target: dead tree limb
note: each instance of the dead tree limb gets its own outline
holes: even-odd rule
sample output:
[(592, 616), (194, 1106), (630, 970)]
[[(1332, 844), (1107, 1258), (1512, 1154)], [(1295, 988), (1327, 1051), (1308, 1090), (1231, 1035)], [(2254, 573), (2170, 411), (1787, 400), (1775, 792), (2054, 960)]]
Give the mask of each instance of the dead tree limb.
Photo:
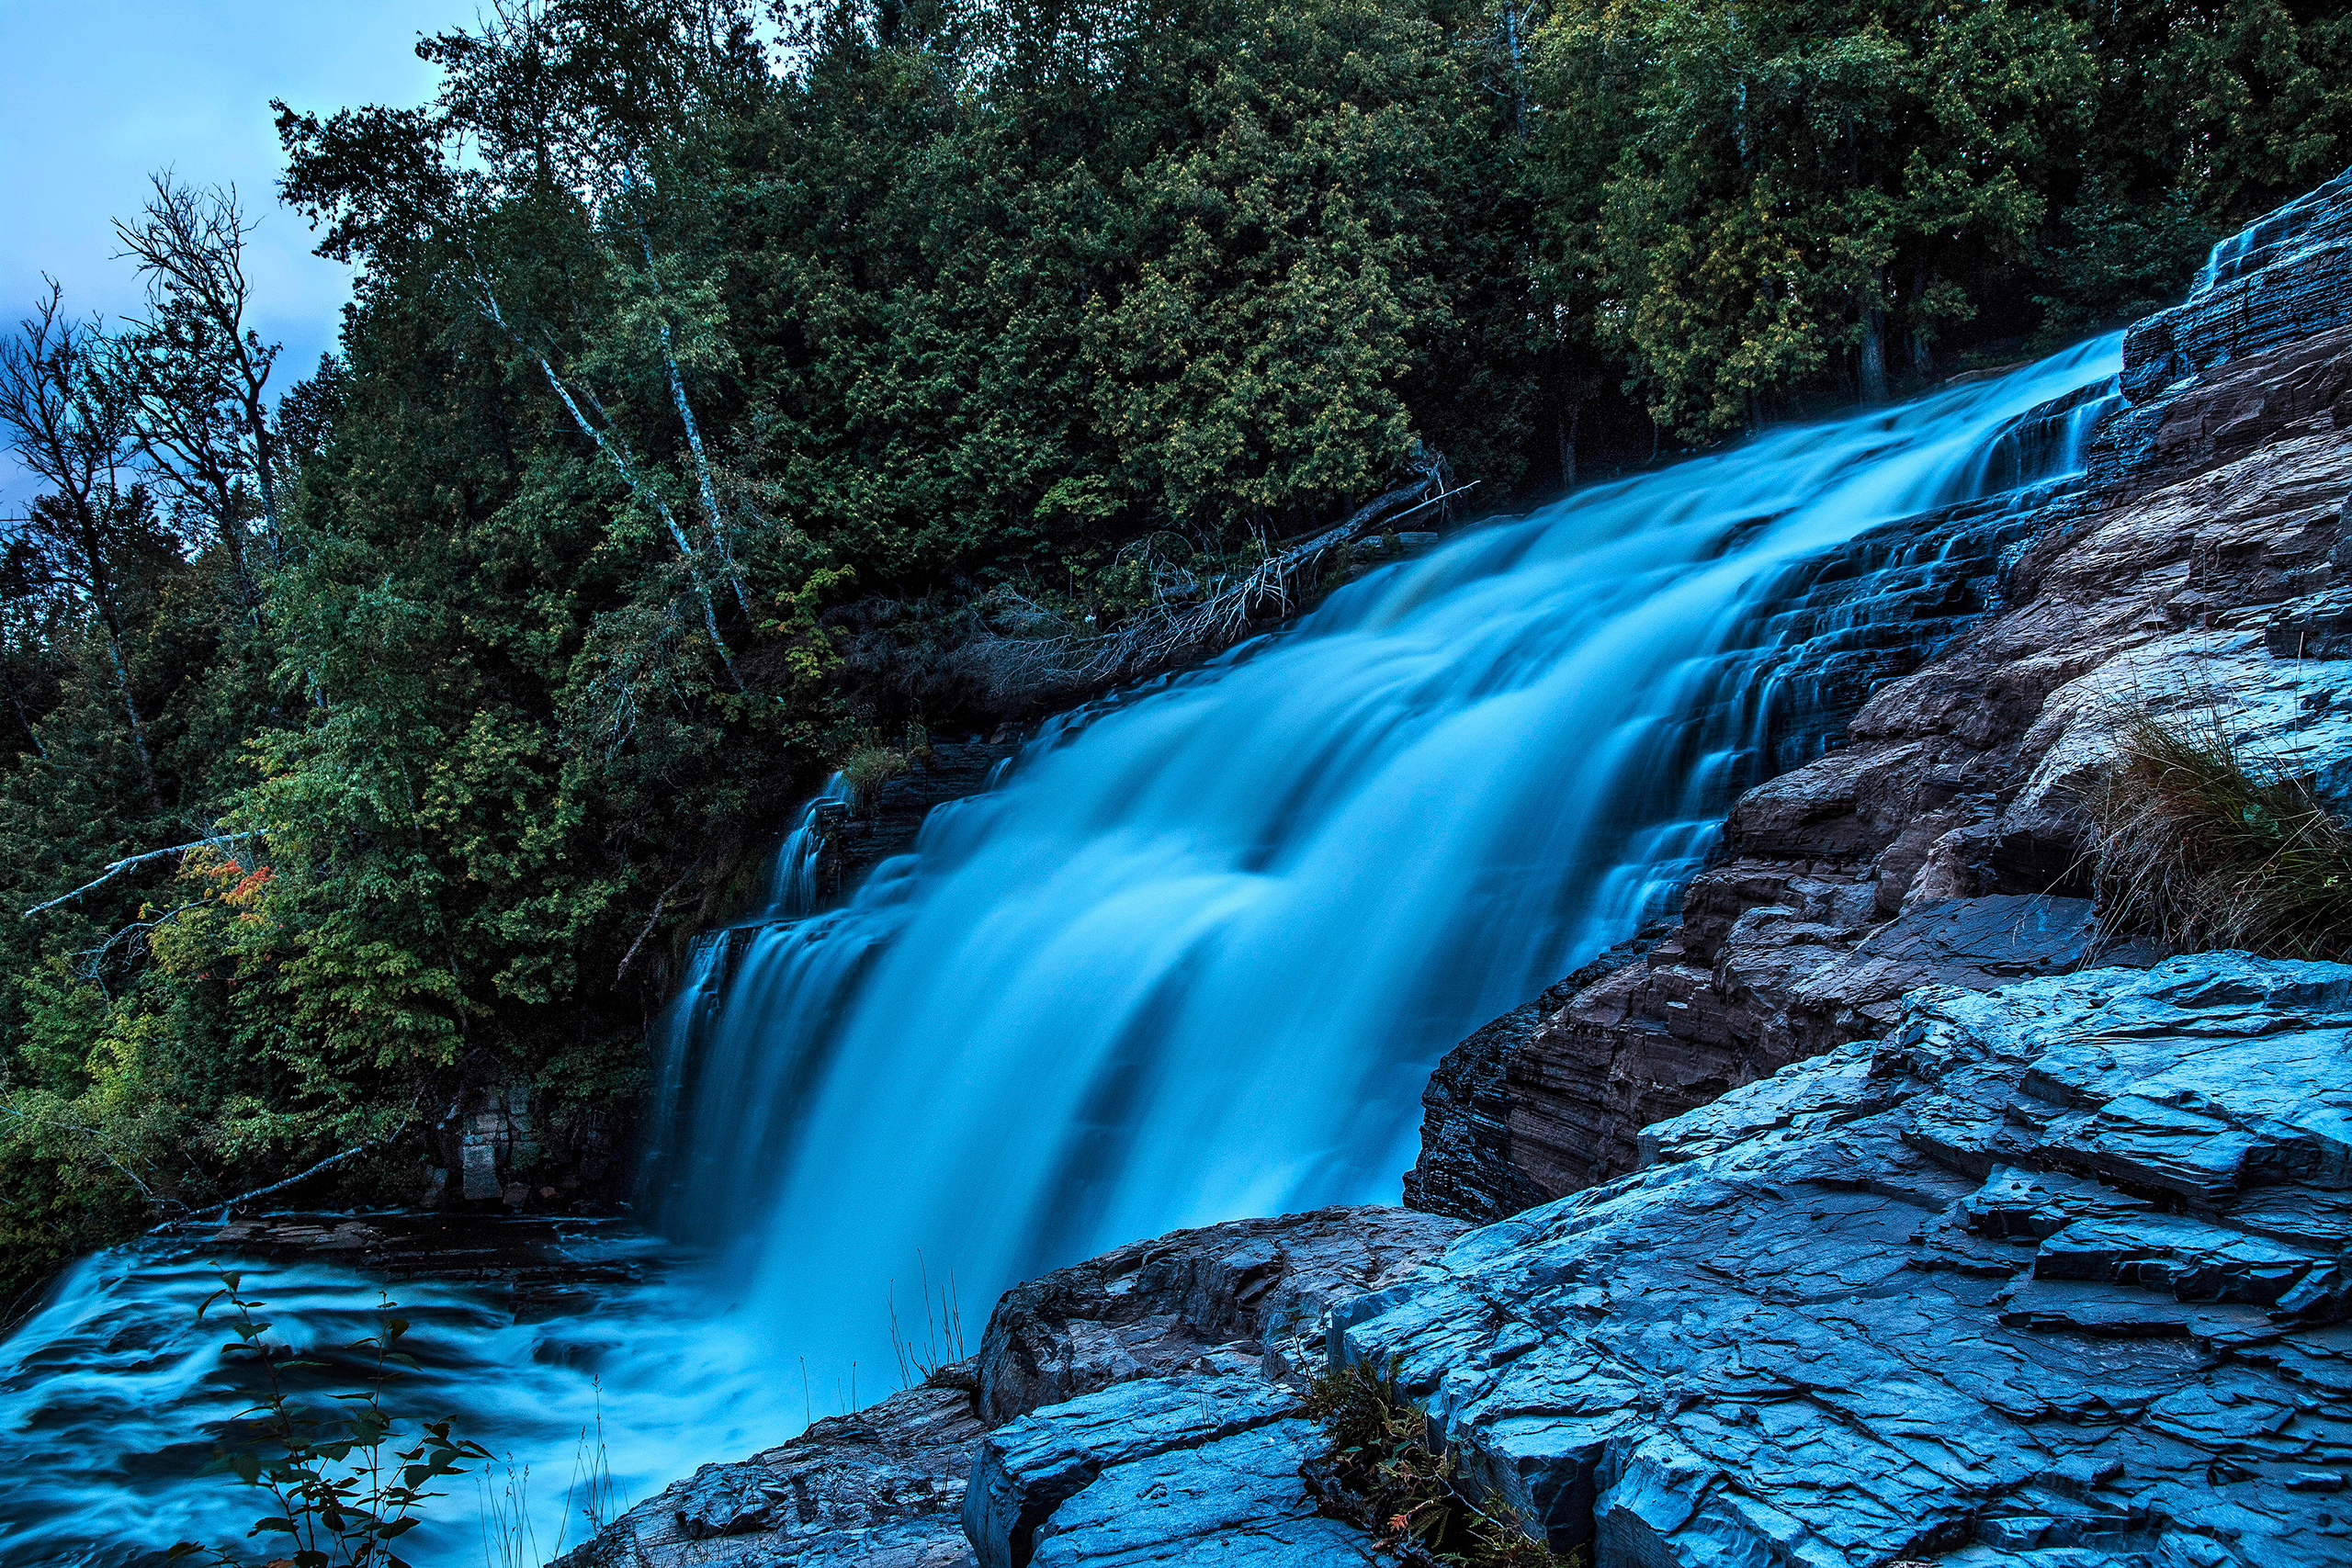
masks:
[(64, 895), (29, 908), (22, 912), (22, 918), (27, 918), (72, 900), (99, 886), (122, 872), (145, 862), (209, 846), (241, 841), (262, 836), (257, 830), (213, 836), (124, 858), (109, 863), (99, 876)]

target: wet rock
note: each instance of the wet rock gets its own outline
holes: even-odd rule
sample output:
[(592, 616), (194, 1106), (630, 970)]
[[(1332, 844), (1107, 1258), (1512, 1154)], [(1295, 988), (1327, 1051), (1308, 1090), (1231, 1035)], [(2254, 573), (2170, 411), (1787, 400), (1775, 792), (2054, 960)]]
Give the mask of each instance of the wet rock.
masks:
[(1599, 1568), (1757, 1562), (1857, 1565), (1892, 1562), (2314, 1565), (2352, 1558), (2352, 1519), (2332, 1489), (2352, 1475), (2352, 1320), (2342, 1272), (2352, 1222), (2352, 967), (2210, 954), (2018, 983), (1991, 991), (1921, 990), (1883, 1043), (1854, 1042), (1649, 1130), (1646, 1168), (1469, 1235), (1418, 1276), (1334, 1314), (1333, 1355), (1374, 1362), (1395, 1354), (1455, 1451), (1562, 1545), (1589, 1543)]
[(984, 1429), (973, 1409), (970, 1366), (966, 1363), (857, 1413), (819, 1421), (793, 1441), (739, 1463), (710, 1464), (632, 1509), (584, 1546), (559, 1560), (552, 1568), (745, 1568), (753, 1564), (792, 1568), (969, 1568), (972, 1559), (960, 1525), (969, 1450)]
[(1611, 949), (1532, 1000), (1484, 1026), (1449, 1052), (1435, 1070), (1422, 1098), (1425, 1110), (1421, 1149), (1416, 1167), (1404, 1177), (1405, 1204), (1412, 1209), (1478, 1224), (1490, 1223), (1553, 1196), (1515, 1162), (1512, 1143), (1508, 1066), (1548, 1018), (1588, 987), (1634, 962), (1663, 939), (1668, 928), (1662, 921)]
[(1010, 737), (985, 741), (933, 742), (931, 759), (923, 765), (881, 784), (869, 810), (859, 816), (843, 811), (829, 821), (815, 874), (816, 895), (827, 902), (859, 886), (881, 861), (912, 852), (923, 822), (935, 807), (985, 792), (997, 766), (1018, 749)]
[(2325, 331), (2352, 316), (2352, 170), (2279, 209), (2218, 247), (2184, 303), (2135, 324), (2126, 335), (2122, 389), (2133, 402), (2144, 402), (2183, 379), (2276, 344)]
[[(1114, 1473), (1141, 1487), (1139, 1462), (1171, 1455), (1153, 1472), (1150, 1511), (1080, 1531), (1074, 1514), (1066, 1527), (1073, 1540), (1102, 1539), (1104, 1560), (1216, 1562), (1361, 1561), (1318, 1556), (1337, 1525), (1313, 1519), (1295, 1462), (1283, 1472), (1279, 1456), (1309, 1440), (1296, 1409), (1296, 1368), (1319, 1361), (1329, 1305), (1403, 1279), (1466, 1229), (1458, 1222), (1393, 1208), (1334, 1208), (1171, 1233), (1042, 1277), (1005, 1293), (992, 1313), (978, 1355), (864, 1411), (815, 1423), (802, 1437), (741, 1462), (711, 1465), (633, 1508), (559, 1568), (969, 1568), (968, 1520), (978, 1540), (1026, 1543), (1063, 1505)], [(1287, 1422), (1281, 1442), (1227, 1449), (1224, 1438)], [(1296, 1556), (1248, 1556), (1286, 1542)], [(967, 1480), (982, 1489), (967, 1508)]]

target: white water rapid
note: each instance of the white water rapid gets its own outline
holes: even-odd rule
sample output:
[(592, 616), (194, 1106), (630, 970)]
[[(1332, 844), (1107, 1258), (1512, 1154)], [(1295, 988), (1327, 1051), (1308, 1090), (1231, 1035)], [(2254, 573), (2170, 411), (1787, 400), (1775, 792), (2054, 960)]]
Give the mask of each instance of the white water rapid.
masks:
[[(812, 847), (838, 804), (814, 803), (779, 861), (770, 916), (710, 938), (667, 1025), (649, 1168), (664, 1229), (702, 1248), (700, 1263), (650, 1269), (650, 1245), (584, 1232), (558, 1238), (572, 1282), (528, 1314), (475, 1284), (463, 1261), (392, 1285), (421, 1326), (422, 1402), (531, 1468), (537, 1547), (558, 1539), (573, 1457), (598, 1405), (618, 1488), (640, 1497), (704, 1461), (742, 1457), (836, 1407), (854, 1373), (866, 1401), (896, 1384), (889, 1315), (919, 1316), (918, 1280), (954, 1278), (972, 1345), (998, 1291), (1023, 1276), (1173, 1226), (1341, 1201), (1394, 1201), (1414, 1154), (1420, 1089), (1447, 1047), (1659, 912), (1702, 858), (1738, 789), (1816, 753), (1872, 682), (1908, 667), (1972, 615), (2030, 511), (2076, 468), (2120, 358), (2111, 337), (1999, 379), (1765, 437), (1464, 533), (1423, 558), (1374, 572), (1282, 634), (1050, 725), (989, 793), (934, 812), (913, 855), (883, 863), (846, 907), (813, 914)], [(197, 1238), (113, 1248), (74, 1269), (0, 1354), (0, 1563), (104, 1562), (254, 1517), (245, 1499), (197, 1472), (242, 1391), (191, 1311), (231, 1247)], [(377, 1283), (323, 1264), (252, 1264), (247, 1277), (297, 1343), (333, 1343), (367, 1332)], [(452, 1517), (407, 1543), (435, 1568), (490, 1560), (465, 1496)]]

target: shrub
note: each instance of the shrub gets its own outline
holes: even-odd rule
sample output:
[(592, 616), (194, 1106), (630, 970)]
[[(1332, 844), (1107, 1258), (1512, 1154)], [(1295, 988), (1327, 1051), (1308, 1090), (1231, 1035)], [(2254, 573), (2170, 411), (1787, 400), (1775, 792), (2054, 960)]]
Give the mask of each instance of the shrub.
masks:
[(2109, 933), (2139, 928), (2176, 951), (2233, 947), (2267, 956), (2342, 959), (2352, 950), (2352, 833), (2317, 795), (2309, 779), (2289, 774), (2255, 755), (2215, 709), (2171, 726), (2143, 713), (2122, 728), (2120, 762), (2088, 800), (2093, 824), (2097, 892)]
[[(425, 1489), (443, 1477), (465, 1473), (458, 1462), (491, 1458), (482, 1447), (453, 1433), (449, 1421), (422, 1423), (403, 1438), (380, 1396), (395, 1367), (415, 1365), (399, 1344), (408, 1326), (386, 1299), (381, 1332), (350, 1347), (367, 1369), (356, 1389), (334, 1396), (342, 1410), (332, 1416), (302, 1407), (286, 1392), (281, 1372), (322, 1367), (263, 1338), (271, 1325), (254, 1314), (264, 1302), (242, 1296), (240, 1274), (222, 1273), (223, 1287), (198, 1307), (199, 1322), (216, 1301), (228, 1300), (234, 1341), (226, 1348), (252, 1359), (265, 1373), (266, 1393), (243, 1418), (254, 1446), (224, 1450), (217, 1466), (266, 1496), (269, 1510), (247, 1534), (268, 1541), (265, 1555), (273, 1568), (409, 1568), (394, 1544), (420, 1521), (424, 1506), (441, 1494)], [(227, 1547), (182, 1542), (170, 1549), (167, 1561), (197, 1556), (226, 1568), (244, 1562), (243, 1555)]]
[(1397, 1383), (1398, 1362), (1394, 1359), (1377, 1371), (1363, 1363), (1334, 1369), (1312, 1382), (1307, 1414), (1331, 1427), (1334, 1447), (1319, 1476), (1327, 1499), (1401, 1551), (1408, 1562), (1457, 1564), (1464, 1568), (1579, 1568), (1581, 1553), (1562, 1557), (1525, 1535), (1513, 1510), (1489, 1495), (1475, 1499), (1464, 1489), (1456, 1460), (1432, 1443), (1426, 1412), (1406, 1399)]

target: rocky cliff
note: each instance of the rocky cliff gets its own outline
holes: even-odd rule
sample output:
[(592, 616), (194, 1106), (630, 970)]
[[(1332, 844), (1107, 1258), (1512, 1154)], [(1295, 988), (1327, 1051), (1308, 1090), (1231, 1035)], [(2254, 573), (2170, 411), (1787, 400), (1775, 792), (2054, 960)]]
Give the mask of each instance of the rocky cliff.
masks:
[(1883, 1036), (1909, 990), (1929, 983), (1981, 988), (2096, 963), (2143, 965), (2159, 955), (2138, 943), (2101, 943), (2086, 894), (2080, 787), (2100, 772), (2118, 720), (2134, 711), (2216, 713), (2258, 750), (2339, 792), (2352, 787), (2352, 172), (2218, 247), (2190, 299), (2126, 334), (2122, 406), (2101, 424), (2086, 479), (2042, 498), (2004, 571), (1997, 613), (1974, 621), (1925, 667), (1877, 687), (1850, 720), (1846, 744), (1749, 792), (1733, 810), (1715, 860), (1687, 889), (1679, 923), (1561, 1000), (1498, 1021), (1447, 1058), (1428, 1094), (1423, 1157), (1407, 1185), (1408, 1202), (1481, 1222), (1635, 1168), (1642, 1129), (1840, 1043)]

